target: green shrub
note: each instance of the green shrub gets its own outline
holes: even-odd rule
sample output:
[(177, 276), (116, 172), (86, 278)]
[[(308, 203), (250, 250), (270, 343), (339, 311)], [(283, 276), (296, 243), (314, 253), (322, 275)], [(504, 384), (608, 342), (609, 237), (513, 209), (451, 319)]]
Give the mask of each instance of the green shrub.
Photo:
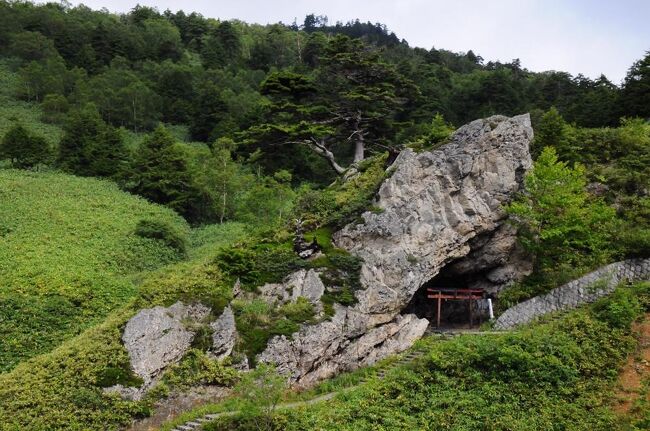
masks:
[(315, 316), (315, 312), (313, 304), (303, 297), (299, 297), (295, 302), (286, 304), (281, 307), (278, 312), (289, 320), (296, 323), (302, 323), (310, 321)]
[(184, 234), (167, 222), (156, 220), (144, 219), (139, 221), (136, 226), (135, 233), (138, 237), (152, 239), (160, 241), (167, 246), (173, 249), (180, 255), (184, 256), (187, 251), (187, 239)]
[(594, 304), (593, 308), (596, 315), (600, 320), (605, 322), (614, 328), (628, 328), (631, 324), (641, 312), (643, 308), (641, 303), (637, 297), (636, 293), (631, 289), (626, 289), (620, 288), (612, 294), (610, 298), (605, 298), (601, 299)]
[(267, 283), (277, 283), (292, 272), (305, 266), (305, 262), (296, 255), (289, 244), (263, 244), (229, 247), (220, 251), (215, 260), (216, 265), (226, 274), (233, 279), (239, 278), (243, 286), (250, 290)]
[(196, 349), (190, 349), (183, 359), (177, 364), (172, 365), (165, 371), (162, 382), (170, 388), (181, 389), (190, 387), (197, 384), (230, 386), (237, 381), (237, 371), (215, 360), (209, 358), (204, 351)]
[(208, 325), (199, 325), (190, 329), (194, 332), (194, 335), (191, 345), (194, 349), (201, 351), (205, 351), (209, 350), (212, 346), (213, 339), (212, 336), (212, 331)]

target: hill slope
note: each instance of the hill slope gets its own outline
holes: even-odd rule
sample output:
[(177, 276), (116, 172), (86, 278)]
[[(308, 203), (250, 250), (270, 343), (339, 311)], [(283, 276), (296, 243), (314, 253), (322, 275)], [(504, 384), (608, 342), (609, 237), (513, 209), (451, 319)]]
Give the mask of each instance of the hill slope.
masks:
[(134, 294), (135, 288), (130, 277), (140, 271), (157, 267), (176, 258), (176, 252), (157, 240), (138, 237), (135, 233), (136, 224), (143, 219), (165, 222), (181, 230), (187, 230), (185, 222), (170, 210), (151, 204), (140, 198), (121, 192), (113, 183), (92, 179), (84, 179), (57, 173), (34, 173), (10, 170), (0, 172), (0, 285), (0, 333), (4, 342), (0, 346), (0, 371), (7, 371), (26, 358), (45, 352), (106, 316), (108, 312)]

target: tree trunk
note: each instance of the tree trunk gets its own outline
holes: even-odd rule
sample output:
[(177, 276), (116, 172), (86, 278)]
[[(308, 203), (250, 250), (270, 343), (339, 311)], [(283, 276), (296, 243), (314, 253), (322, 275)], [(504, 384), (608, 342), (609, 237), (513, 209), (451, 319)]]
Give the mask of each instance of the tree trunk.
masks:
[(357, 138), (355, 141), (355, 149), (353, 162), (356, 163), (364, 159), (365, 143), (363, 138), (363, 134), (361, 132), (357, 134)]
[(355, 149), (353, 162), (356, 163), (364, 159), (365, 146), (364, 137), (364, 133), (361, 127), (361, 114), (358, 114), (355, 120), (355, 130), (353, 134), (354, 138), (355, 145)]
[(312, 142), (306, 142), (314, 151), (324, 157), (329, 163), (332, 168), (339, 174), (344, 173), (346, 169), (339, 165), (336, 161), (334, 156), (332, 152), (327, 149), (323, 141), (319, 142), (315, 140)]

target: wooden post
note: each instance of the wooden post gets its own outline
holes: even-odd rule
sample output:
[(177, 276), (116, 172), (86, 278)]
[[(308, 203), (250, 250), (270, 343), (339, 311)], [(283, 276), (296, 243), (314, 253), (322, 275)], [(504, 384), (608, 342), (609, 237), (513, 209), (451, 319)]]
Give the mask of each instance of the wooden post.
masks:
[(469, 304), (469, 315), (470, 329), (471, 329), (473, 325), (472, 308), (472, 300), (470, 295)]
[(437, 328), (441, 327), (440, 326), (441, 320), (441, 295), (438, 296), (437, 309)]

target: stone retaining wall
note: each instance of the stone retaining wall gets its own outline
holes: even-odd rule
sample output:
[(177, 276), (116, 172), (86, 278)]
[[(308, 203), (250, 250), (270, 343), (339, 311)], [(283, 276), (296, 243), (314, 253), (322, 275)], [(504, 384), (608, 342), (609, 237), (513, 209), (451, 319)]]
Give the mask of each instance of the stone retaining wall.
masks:
[(508, 309), (498, 318), (495, 324), (495, 328), (500, 330), (507, 329), (529, 322), (540, 316), (553, 312), (575, 308), (583, 304), (590, 303), (605, 295), (612, 293), (618, 284), (624, 281), (631, 282), (635, 281), (650, 280), (650, 259), (632, 259), (610, 264), (555, 289), (546, 294), (527, 300)]

